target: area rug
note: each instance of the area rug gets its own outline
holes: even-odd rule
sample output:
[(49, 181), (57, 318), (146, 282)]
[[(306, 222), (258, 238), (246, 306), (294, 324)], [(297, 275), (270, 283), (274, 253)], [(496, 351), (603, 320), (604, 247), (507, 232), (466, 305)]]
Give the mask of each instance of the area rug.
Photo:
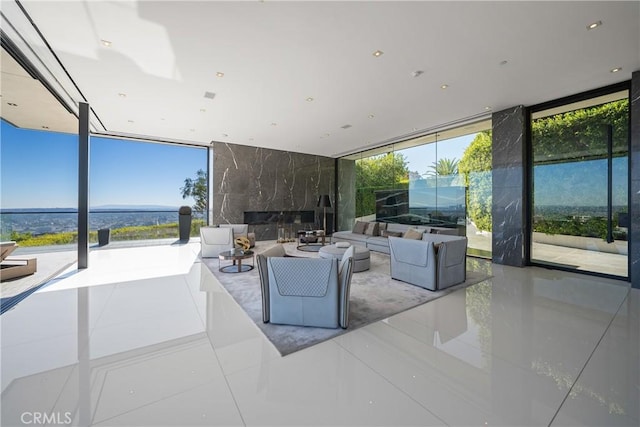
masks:
[[(227, 291), (280, 353), (284, 356), (388, 317), (433, 300), (460, 289), (490, 278), (487, 274), (471, 271), (467, 271), (467, 280), (462, 284), (440, 291), (434, 292), (389, 278), (389, 256), (371, 251), (371, 268), (367, 271), (354, 273), (351, 284), (349, 322), (348, 329), (331, 329), (271, 324), (262, 322), (261, 291), (257, 267), (248, 272), (232, 274), (218, 272), (218, 259), (205, 257), (202, 261)], [(285, 245), (288, 255), (313, 256), (318, 257), (317, 253), (296, 251), (295, 246)], [(262, 245), (255, 249), (259, 253), (272, 245)]]

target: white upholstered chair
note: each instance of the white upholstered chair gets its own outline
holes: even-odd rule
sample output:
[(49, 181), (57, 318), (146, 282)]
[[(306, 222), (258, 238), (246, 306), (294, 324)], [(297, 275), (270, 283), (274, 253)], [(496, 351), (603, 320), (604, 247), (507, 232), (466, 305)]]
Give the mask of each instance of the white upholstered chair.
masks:
[(246, 237), (250, 242), (250, 247), (255, 247), (255, 233), (248, 233), (248, 224), (220, 224), (219, 227), (222, 228), (233, 228), (233, 235), (234, 239), (240, 237)]
[(201, 249), (201, 256), (204, 258), (218, 257), (219, 253), (224, 251), (231, 250), (234, 246), (233, 228), (217, 227), (200, 227)]

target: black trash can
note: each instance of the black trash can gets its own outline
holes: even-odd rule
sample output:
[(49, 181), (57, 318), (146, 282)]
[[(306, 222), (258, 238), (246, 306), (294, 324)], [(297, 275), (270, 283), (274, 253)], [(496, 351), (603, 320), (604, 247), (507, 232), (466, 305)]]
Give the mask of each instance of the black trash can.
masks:
[(104, 229), (99, 229), (98, 232), (98, 242), (99, 246), (104, 246), (108, 244), (109, 244), (110, 238), (110, 230), (111, 229), (108, 228)]

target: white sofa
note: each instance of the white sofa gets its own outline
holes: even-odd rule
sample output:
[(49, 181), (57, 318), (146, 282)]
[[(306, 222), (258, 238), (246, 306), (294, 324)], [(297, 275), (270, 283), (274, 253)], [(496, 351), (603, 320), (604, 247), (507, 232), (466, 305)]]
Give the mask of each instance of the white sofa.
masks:
[[(368, 222), (364, 233), (358, 233), (358, 223), (355, 225), (353, 230), (347, 231), (341, 231), (333, 233), (332, 238), (333, 241), (345, 241), (357, 246), (365, 247), (371, 250), (384, 253), (389, 254), (389, 247), (388, 236), (380, 234), (383, 229), (385, 234), (395, 237), (400, 237), (410, 229), (417, 230), (423, 234), (458, 235), (458, 228), (431, 227), (427, 226), (416, 226), (404, 224), (373, 222)], [(370, 231), (368, 227), (372, 227)]]

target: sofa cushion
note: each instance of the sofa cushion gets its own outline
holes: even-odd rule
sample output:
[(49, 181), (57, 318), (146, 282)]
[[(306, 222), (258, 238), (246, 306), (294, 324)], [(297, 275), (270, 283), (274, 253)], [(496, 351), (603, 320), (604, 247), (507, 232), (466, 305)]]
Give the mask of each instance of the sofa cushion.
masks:
[(387, 230), (397, 232), (397, 231), (404, 232), (409, 228), (411, 227), (405, 224), (393, 223), (388, 223), (386, 228)]
[(370, 236), (368, 236), (363, 234), (359, 234), (347, 231), (343, 231), (339, 232), (333, 233), (332, 238), (334, 241), (338, 241), (343, 240), (351, 242), (361, 242), (365, 243)]
[(402, 234), (404, 234), (400, 231), (392, 231), (388, 230), (384, 229), (386, 230), (381, 230), (380, 235), (380, 236), (384, 238), (393, 237), (402, 237)]
[(411, 228), (410, 228), (405, 231), (405, 232), (402, 237), (407, 239), (420, 240), (423, 238), (423, 231)]
[(375, 236), (368, 238), (366, 244), (367, 248), (375, 251), (380, 252), (388, 253), (388, 238), (379, 236)]
[(369, 236), (377, 236), (379, 235), (378, 228), (378, 223), (376, 222), (369, 222), (365, 230), (365, 234)]
[(356, 234), (364, 234), (368, 224), (367, 222), (357, 221), (355, 224), (353, 229), (352, 232)]

